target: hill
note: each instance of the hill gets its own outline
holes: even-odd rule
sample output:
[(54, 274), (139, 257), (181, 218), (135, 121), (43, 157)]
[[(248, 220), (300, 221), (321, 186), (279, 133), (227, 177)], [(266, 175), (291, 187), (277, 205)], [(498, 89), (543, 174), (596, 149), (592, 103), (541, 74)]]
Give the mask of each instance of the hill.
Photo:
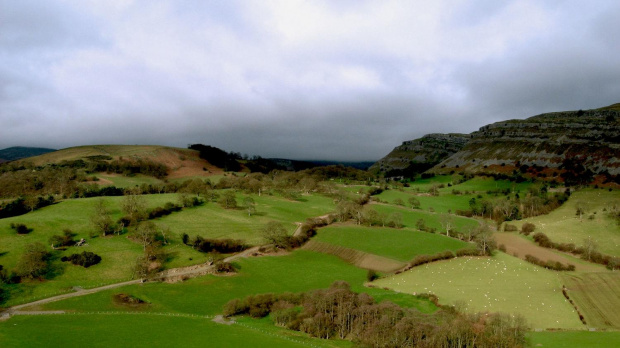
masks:
[(211, 164), (207, 161), (199, 157), (199, 152), (195, 150), (154, 145), (88, 145), (68, 148), (45, 154), (29, 158), (27, 160), (35, 165), (58, 164), (64, 161), (73, 161), (82, 160), (86, 162), (93, 161), (104, 161), (123, 160), (138, 161), (136, 160), (148, 161), (164, 165), (168, 168), (168, 178), (176, 178), (196, 176), (206, 176), (214, 174), (221, 174), (224, 170)]
[(544, 177), (558, 177), (572, 184), (579, 183), (603, 182), (617, 179), (620, 174), (620, 163), (617, 158), (620, 150), (620, 104), (615, 104), (610, 106), (598, 109), (548, 113), (535, 116), (522, 120), (509, 120), (490, 124), (471, 134), (471, 140), (459, 151), (435, 166), (431, 171), (437, 173), (445, 173), (454, 170), (475, 173), (502, 173), (511, 174), (517, 170), (525, 175)]
[(383, 173), (387, 176), (409, 176), (413, 173), (421, 173), (439, 163), (443, 160), (461, 150), (469, 140), (470, 135), (453, 133), (451, 134), (428, 134), (418, 139), (405, 141), (399, 146), (395, 148), (386, 156), (372, 165), (369, 170), (375, 173)]
[(8, 161), (18, 160), (24, 158), (36, 156), (51, 152), (56, 151), (55, 149), (44, 148), (28, 147), (11, 147), (0, 150), (0, 163)]

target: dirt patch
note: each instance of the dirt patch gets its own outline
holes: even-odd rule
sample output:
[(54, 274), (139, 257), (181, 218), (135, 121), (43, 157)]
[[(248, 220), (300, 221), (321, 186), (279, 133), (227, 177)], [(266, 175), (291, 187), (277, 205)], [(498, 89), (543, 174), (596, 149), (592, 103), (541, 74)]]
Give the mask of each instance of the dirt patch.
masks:
[(236, 323), (235, 322), (234, 319), (229, 319), (225, 318), (221, 315), (214, 316), (216, 317), (211, 320), (214, 322), (220, 324), (228, 325), (232, 325)]
[(549, 249), (541, 247), (528, 240), (521, 237), (515, 233), (505, 232), (497, 232), (493, 234), (498, 245), (504, 245), (506, 248), (506, 253), (510, 255), (517, 255), (520, 259), (525, 259), (525, 256), (529, 254), (543, 261), (556, 261), (565, 264), (572, 264), (576, 267), (576, 271), (599, 271), (602, 269), (600, 266), (577, 263), (575, 261), (568, 258)]
[(121, 293), (112, 296), (113, 301), (116, 305), (134, 308), (138, 308), (145, 307), (151, 304), (137, 297), (127, 294)]
[(361, 268), (388, 273), (396, 271), (406, 266), (405, 263), (381, 256), (363, 252), (358, 250), (348, 248), (327, 243), (310, 240), (301, 248), (304, 249), (334, 255)]

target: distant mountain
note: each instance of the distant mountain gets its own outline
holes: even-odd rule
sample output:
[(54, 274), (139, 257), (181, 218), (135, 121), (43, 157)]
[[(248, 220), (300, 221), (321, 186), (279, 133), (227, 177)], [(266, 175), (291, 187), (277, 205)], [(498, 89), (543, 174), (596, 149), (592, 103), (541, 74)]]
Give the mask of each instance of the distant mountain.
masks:
[(56, 151), (55, 149), (44, 148), (28, 147), (12, 147), (0, 150), (0, 163), (3, 162), (16, 160), (31, 157), (40, 155), (51, 152)]
[(410, 176), (414, 174), (423, 172), (431, 168), (445, 159), (461, 150), (470, 139), (470, 135), (454, 133), (449, 134), (428, 134), (420, 138), (414, 140), (404, 141), (401, 145), (396, 147), (387, 155), (369, 167), (370, 172), (381, 173), (388, 177), (401, 176)]
[(598, 109), (547, 113), (520, 120), (509, 120), (490, 124), (471, 134), (471, 140), (459, 151), (432, 168), (430, 172), (441, 173), (456, 171), (462, 171), (474, 173), (502, 173), (510, 175), (521, 174), (539, 177), (552, 177), (572, 184), (618, 182), (620, 177), (620, 104), (616, 104)]

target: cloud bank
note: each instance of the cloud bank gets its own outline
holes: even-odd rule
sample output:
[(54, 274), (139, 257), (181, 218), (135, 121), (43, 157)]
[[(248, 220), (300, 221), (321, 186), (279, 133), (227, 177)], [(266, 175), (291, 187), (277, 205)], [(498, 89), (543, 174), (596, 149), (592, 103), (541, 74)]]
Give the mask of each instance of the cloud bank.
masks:
[(620, 5), (615, 1), (569, 2), (541, 1), (298, 1), (294, 0), (246, 1), (49, 0), (0, 0), (0, 148), (19, 145), (60, 148), (88, 144), (158, 144), (184, 147), (191, 143), (202, 143), (252, 155), (302, 159), (377, 160), (401, 142), (433, 132), (471, 132), (488, 123), (511, 118), (523, 118), (544, 112), (602, 107), (620, 101), (620, 65), (616, 64), (620, 48)]

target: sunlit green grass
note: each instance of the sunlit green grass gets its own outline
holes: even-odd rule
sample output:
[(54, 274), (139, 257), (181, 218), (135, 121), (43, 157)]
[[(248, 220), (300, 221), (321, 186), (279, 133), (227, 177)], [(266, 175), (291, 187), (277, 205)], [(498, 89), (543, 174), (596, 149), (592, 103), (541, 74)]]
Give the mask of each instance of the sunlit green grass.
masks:
[(550, 328), (583, 329), (584, 327), (572, 305), (561, 294), (562, 285), (556, 273), (499, 252), (493, 258), (458, 258), (415, 267), (409, 271), (377, 280), (373, 284), (381, 288), (385, 287), (407, 293), (432, 293), (438, 296), (441, 304), (452, 304), (463, 303), (468, 311), (484, 311), (514, 313), (520, 313), (525, 317), (532, 328)]
[[(520, 228), (524, 222), (532, 222), (536, 227), (535, 232), (544, 232), (553, 242), (572, 243), (578, 246), (583, 245), (585, 239), (590, 236), (597, 243), (599, 251), (611, 255), (620, 256), (620, 225), (613, 219), (608, 216), (609, 211), (614, 204), (620, 205), (620, 191), (616, 190), (612, 191), (589, 189), (575, 192), (571, 195), (570, 199), (559, 208), (546, 215), (510, 222)], [(586, 211), (581, 221), (576, 213), (576, 206), (579, 202), (585, 203)]]
[(330, 226), (319, 230), (315, 240), (362, 251), (390, 258), (404, 262), (412, 260), (415, 256), (425, 254), (429, 255), (448, 250), (457, 251), (455, 250), (471, 247), (471, 245), (467, 243), (441, 235), (416, 231), (408, 228), (404, 229), (385, 228), (350, 225)]
[(217, 276), (209, 275), (192, 279), (182, 283), (167, 284), (163, 283), (148, 283), (141, 285), (134, 285), (52, 303), (45, 305), (45, 309), (83, 311), (112, 310), (126, 310), (115, 305), (110, 298), (118, 292), (129, 293), (151, 303), (144, 311), (161, 312), (186, 313), (202, 315), (212, 315), (221, 313), (222, 307), (229, 300), (255, 294), (268, 293), (299, 292), (328, 287), (335, 281), (343, 280), (349, 283), (354, 291), (369, 293), (378, 300), (388, 300), (409, 307), (415, 307), (425, 312), (432, 312), (435, 308), (430, 302), (406, 295), (380, 289), (366, 288), (362, 286), (366, 279), (367, 271), (355, 267), (334, 256), (302, 250), (297, 250), (289, 255), (243, 259), (236, 262), (240, 269), (239, 274), (232, 276)]
[(546, 331), (542, 332), (531, 332), (527, 334), (529, 347), (543, 347), (566, 348), (615, 348), (620, 346), (620, 332), (615, 331), (603, 332), (575, 331), (555, 331), (551, 332)]

